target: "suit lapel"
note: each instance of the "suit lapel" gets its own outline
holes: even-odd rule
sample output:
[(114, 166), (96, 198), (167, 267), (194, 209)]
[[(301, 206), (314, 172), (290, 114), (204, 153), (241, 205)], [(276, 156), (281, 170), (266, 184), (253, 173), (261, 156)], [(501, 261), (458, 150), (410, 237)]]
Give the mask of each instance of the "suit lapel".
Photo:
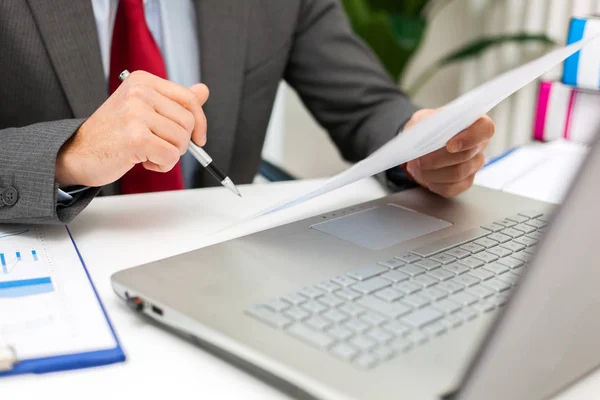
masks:
[(106, 100), (108, 93), (107, 85), (105, 81), (99, 44), (92, 5), (90, 1), (76, 0), (27, 0), (42, 36), (57, 75), (65, 92), (68, 101), (76, 118), (84, 118), (90, 115)]
[[(246, 55), (248, 19), (250, 1), (228, 0), (196, 0), (197, 20), (200, 48), (201, 70), (201, 79), (210, 89), (210, 97), (204, 108), (208, 122), (208, 139), (206, 147), (207, 152), (214, 158), (216, 163), (226, 169), (230, 167), (232, 150), (240, 108), (240, 101), (243, 87), (244, 71)], [(213, 183), (214, 179), (204, 179), (200, 178), (201, 184)]]

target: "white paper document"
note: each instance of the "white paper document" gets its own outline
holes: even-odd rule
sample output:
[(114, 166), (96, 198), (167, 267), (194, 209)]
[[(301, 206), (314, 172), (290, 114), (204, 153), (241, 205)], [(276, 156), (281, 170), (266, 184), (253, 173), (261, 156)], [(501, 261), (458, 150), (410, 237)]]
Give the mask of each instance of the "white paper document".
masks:
[(491, 164), (483, 169), (476, 175), (475, 184), (521, 196), (527, 197), (542, 201), (558, 204), (562, 203), (590, 149), (585, 145), (562, 140), (549, 143), (541, 144), (536, 143), (518, 148), (505, 157)]
[(19, 361), (54, 356), (83, 353), (99, 350), (114, 349), (117, 344), (94, 290), (67, 231), (64, 226), (46, 227), (31, 227), (3, 225), (0, 230), (0, 343), (13, 348)]
[(267, 207), (258, 216), (275, 212), (314, 198), (362, 179), (367, 178), (442, 148), (454, 136), (471, 125), (505, 99), (592, 42), (598, 40), (600, 36), (596, 36), (553, 51), (529, 63), (505, 73), (467, 93), (444, 106), (435, 114), (407, 129), (370, 156), (347, 170), (331, 178), (317, 189), (293, 199)]

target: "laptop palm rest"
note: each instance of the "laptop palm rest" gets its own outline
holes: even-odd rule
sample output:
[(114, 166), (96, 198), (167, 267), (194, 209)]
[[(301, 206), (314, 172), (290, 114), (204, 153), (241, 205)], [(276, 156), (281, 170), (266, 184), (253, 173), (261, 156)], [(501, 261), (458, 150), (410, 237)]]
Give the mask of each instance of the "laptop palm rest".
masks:
[(362, 211), (342, 217), (313, 225), (310, 228), (357, 245), (370, 250), (380, 250), (451, 226), (454, 224), (393, 204), (387, 204)]

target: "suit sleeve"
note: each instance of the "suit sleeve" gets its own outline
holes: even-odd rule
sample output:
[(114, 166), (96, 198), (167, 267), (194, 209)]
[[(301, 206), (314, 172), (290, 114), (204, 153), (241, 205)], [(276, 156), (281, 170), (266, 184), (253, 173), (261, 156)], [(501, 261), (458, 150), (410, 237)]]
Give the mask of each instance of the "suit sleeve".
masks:
[(337, 0), (303, 0), (296, 31), (295, 41), (292, 47), (285, 75), (285, 79), (298, 93), (303, 102), (315, 118), (328, 132), (344, 158), (351, 162), (356, 162), (368, 156), (397, 135), (417, 109), (392, 80), (372, 51), (354, 34), (343, 10)]
[(79, 193), (69, 205), (59, 204), (57, 197), (59, 187), (55, 180), (56, 159), (59, 149), (77, 130), (84, 120), (80, 119), (71, 119), (50, 122), (46, 122), (18, 128), (9, 128), (0, 130), (0, 188), (12, 187), (16, 190), (18, 198), (15, 205), (0, 207), (0, 223), (47, 224), (58, 223), (65, 224), (70, 222), (85, 208), (98, 192), (95, 188)]

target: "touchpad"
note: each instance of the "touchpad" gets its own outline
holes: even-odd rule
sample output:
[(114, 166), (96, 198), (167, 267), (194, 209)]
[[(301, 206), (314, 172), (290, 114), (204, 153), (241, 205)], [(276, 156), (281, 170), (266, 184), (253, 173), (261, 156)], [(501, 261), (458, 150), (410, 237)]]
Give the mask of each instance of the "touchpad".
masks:
[(343, 217), (324, 222), (311, 226), (311, 228), (371, 250), (379, 250), (422, 236), (453, 225), (449, 222), (442, 220), (407, 209), (394, 204), (383, 205)]

